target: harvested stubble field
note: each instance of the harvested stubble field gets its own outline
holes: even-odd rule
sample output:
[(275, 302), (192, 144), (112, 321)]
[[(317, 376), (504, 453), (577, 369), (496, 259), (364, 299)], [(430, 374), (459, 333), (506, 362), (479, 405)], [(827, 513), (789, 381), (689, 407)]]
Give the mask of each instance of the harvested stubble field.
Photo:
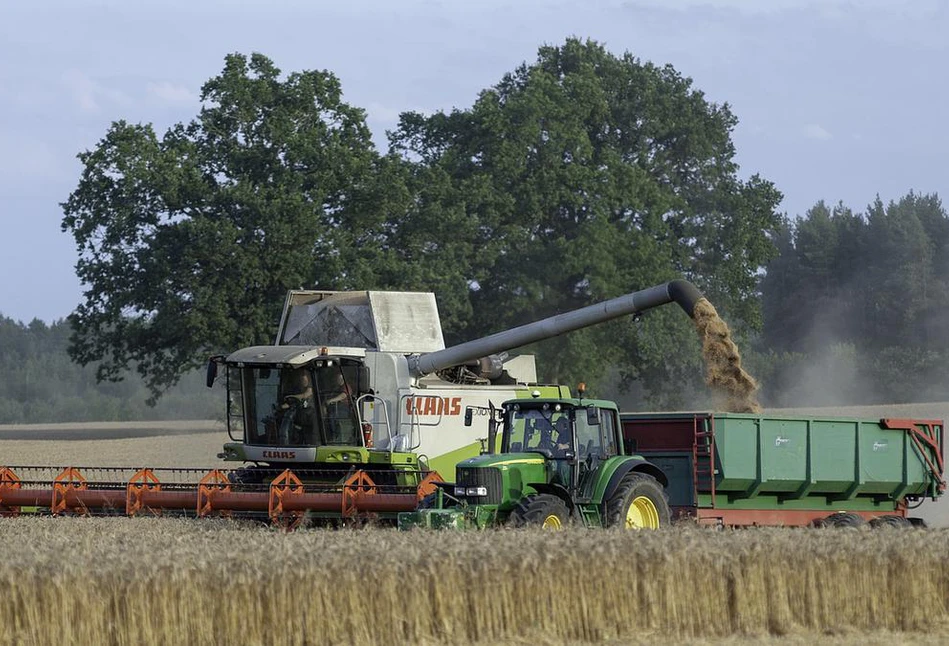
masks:
[(782, 643), (868, 643), (947, 643), (949, 634), (949, 530), (787, 530), (708, 531), (692, 527), (645, 533), (574, 529), (562, 532), (505, 530), (476, 533), (400, 533), (392, 529), (305, 530), (287, 534), (235, 521), (105, 518), (19, 518), (0, 521), (0, 645), (138, 644), (255, 645), (260, 644), (525, 643)]

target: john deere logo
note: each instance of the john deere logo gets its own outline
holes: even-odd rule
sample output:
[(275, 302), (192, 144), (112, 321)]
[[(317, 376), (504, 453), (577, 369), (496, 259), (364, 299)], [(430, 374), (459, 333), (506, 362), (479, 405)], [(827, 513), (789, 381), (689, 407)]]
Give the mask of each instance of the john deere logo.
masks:
[(881, 441), (875, 441), (872, 446), (872, 449), (874, 452), (886, 450), (888, 447), (888, 441), (883, 440)]
[(782, 447), (790, 443), (791, 439), (781, 436), (777, 436), (775, 439), (775, 447)]

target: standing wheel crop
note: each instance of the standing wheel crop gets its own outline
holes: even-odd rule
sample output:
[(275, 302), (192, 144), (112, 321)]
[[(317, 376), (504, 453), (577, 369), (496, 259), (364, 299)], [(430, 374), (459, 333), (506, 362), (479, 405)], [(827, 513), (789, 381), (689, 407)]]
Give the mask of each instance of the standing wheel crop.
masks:
[(629, 529), (657, 529), (667, 527), (671, 522), (671, 513), (664, 489), (652, 476), (640, 473), (629, 473), (622, 481), (611, 498), (607, 501), (606, 510), (607, 526)]
[(511, 524), (518, 527), (531, 526), (540, 526), (546, 529), (562, 529), (569, 520), (569, 511), (565, 502), (560, 498), (552, 494), (535, 494), (527, 496), (519, 502), (511, 515)]

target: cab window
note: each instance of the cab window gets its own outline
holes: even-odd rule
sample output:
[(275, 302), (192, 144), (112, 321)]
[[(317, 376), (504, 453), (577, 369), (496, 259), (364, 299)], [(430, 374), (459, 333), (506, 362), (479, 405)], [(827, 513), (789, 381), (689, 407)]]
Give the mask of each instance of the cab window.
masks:
[(600, 413), (601, 427), (601, 433), (603, 438), (604, 456), (611, 457), (618, 454), (616, 442), (617, 428), (616, 411), (605, 409), (601, 409)]

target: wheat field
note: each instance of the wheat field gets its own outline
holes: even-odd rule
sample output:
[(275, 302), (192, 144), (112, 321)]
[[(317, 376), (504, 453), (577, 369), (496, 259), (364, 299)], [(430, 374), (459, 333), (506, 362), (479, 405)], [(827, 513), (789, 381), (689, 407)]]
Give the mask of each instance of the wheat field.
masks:
[(690, 527), (643, 533), (576, 529), (560, 532), (503, 530), (474, 533), (399, 532), (391, 529), (278, 531), (237, 521), (124, 518), (21, 518), (0, 521), (0, 645), (183, 644), (204, 645), (454, 643), (661, 643), (736, 640), (749, 643), (815, 635), (836, 639), (882, 635), (889, 643), (949, 637), (949, 530), (773, 530), (713, 531)]

